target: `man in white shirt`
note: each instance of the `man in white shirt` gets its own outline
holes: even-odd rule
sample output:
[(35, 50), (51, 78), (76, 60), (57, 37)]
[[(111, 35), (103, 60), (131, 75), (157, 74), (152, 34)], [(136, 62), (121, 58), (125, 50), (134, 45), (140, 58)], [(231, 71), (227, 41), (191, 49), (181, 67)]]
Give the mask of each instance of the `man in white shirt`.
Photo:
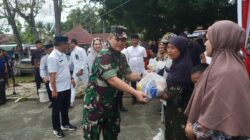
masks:
[[(60, 36), (56, 36), (55, 39), (55, 44), (54, 42), (55, 47), (53, 51), (51, 53), (48, 58), (48, 70), (50, 77), (50, 88), (52, 92), (52, 117), (53, 133), (58, 137), (64, 137), (64, 132), (61, 130), (70, 130), (72, 131), (77, 129), (76, 127), (70, 124), (68, 115), (68, 111), (70, 104), (71, 89), (71, 84), (75, 84), (73, 79), (71, 77), (69, 67), (69, 62), (65, 54), (65, 52), (68, 47), (68, 37)], [(61, 122), (63, 123), (60, 123), (60, 113), (61, 115)]]
[[(139, 36), (136, 34), (131, 36), (131, 43), (132, 45), (128, 47), (126, 51), (127, 51), (128, 59), (128, 63), (133, 73), (134, 72), (139, 73), (143, 73), (145, 71), (144, 62), (144, 58), (148, 57), (147, 56), (146, 49), (143, 47), (139, 45)], [(131, 82), (131, 86), (135, 89), (136, 89), (136, 82)], [(133, 96), (132, 104), (135, 104), (136, 102), (136, 98), (134, 97)]]
[[(49, 54), (52, 52), (53, 48), (53, 44), (47, 44), (45, 45), (44, 45), (47, 54), (42, 57), (40, 63), (40, 76), (45, 84), (47, 91), (50, 102), (52, 102), (51, 92), (50, 88), (49, 87), (49, 83), (50, 79), (49, 81), (48, 65), (48, 60), (47, 62)], [(50, 109), (52, 107), (52, 103), (49, 106)]]
[(86, 87), (88, 83), (88, 76), (87, 59), (87, 55), (85, 49), (81, 48), (82, 47), (77, 46), (77, 40), (72, 38), (70, 46), (72, 49), (72, 51), (70, 55), (70, 62), (73, 63), (74, 67), (73, 71), (73, 75), (72, 75), (76, 83), (76, 84), (75, 88), (71, 88), (71, 105), (69, 106), (73, 107), (73, 106), (75, 99), (76, 94), (78, 85), (79, 85), (80, 81), (83, 83), (84, 87)]

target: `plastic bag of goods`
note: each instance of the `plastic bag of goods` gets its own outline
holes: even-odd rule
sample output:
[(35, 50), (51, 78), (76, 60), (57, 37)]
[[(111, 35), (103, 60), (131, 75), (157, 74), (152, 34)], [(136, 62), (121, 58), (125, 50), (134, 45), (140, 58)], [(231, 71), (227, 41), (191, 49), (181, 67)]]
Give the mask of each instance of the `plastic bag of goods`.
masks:
[(167, 86), (166, 79), (163, 77), (155, 73), (149, 73), (144, 77), (143, 77), (139, 83), (137, 85), (137, 89), (147, 94), (148, 99), (156, 98), (156, 97), (160, 96), (160, 93), (162, 93), (166, 87)]

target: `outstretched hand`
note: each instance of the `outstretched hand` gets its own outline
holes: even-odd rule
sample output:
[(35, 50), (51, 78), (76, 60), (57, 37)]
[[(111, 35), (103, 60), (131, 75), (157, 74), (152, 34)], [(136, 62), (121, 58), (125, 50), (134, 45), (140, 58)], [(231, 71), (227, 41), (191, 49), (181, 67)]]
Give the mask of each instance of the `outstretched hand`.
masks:
[(150, 100), (147, 99), (147, 95), (141, 91), (137, 91), (135, 96), (136, 96), (137, 101), (141, 103), (145, 104)]

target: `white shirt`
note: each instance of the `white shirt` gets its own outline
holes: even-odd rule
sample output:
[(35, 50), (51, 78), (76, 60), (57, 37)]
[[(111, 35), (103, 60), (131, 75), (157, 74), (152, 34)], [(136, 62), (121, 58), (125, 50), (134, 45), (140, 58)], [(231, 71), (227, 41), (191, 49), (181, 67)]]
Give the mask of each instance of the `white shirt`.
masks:
[(78, 46), (76, 46), (72, 51), (70, 55), (70, 63), (73, 63), (74, 67), (73, 73), (76, 73), (82, 69), (83, 69), (83, 70), (87, 68), (87, 55), (85, 49), (82, 48)]
[[(48, 72), (51, 73), (56, 73), (56, 84), (57, 92), (61, 92), (67, 90), (69, 90), (71, 86), (71, 77), (69, 68), (69, 64), (70, 64), (67, 58), (66, 54), (59, 51), (55, 48), (51, 53), (48, 58)], [(51, 86), (51, 82), (50, 85), (50, 89), (52, 90)]]
[(45, 78), (48, 80), (49, 80), (48, 65), (47, 61), (48, 59), (49, 54), (47, 54), (41, 58), (40, 63), (40, 77)]
[(146, 51), (145, 48), (139, 45), (135, 46), (137, 47), (131, 46), (126, 49), (127, 50), (128, 58), (128, 63), (132, 71), (132, 72), (136, 72), (143, 73), (145, 71), (144, 64), (144, 58), (147, 57)]
[(120, 52), (123, 53), (126, 57), (127, 63), (128, 61), (128, 56), (127, 49), (125, 48)]

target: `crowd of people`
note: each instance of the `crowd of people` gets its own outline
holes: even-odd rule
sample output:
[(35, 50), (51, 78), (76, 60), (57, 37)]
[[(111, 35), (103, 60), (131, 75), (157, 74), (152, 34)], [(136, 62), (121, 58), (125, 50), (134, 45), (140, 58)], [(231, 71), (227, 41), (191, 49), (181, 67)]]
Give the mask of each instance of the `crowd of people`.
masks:
[[(32, 55), (32, 63), (35, 69), (35, 78), (37, 90), (41, 87), (41, 82), (45, 83), (52, 109), (52, 123), (54, 135), (58, 137), (64, 137), (64, 130), (74, 131), (78, 128), (71, 124), (68, 116), (69, 108), (74, 106), (75, 99), (77, 88), (82, 87), (84, 91), (83, 108), (83, 117), (82, 121), (83, 129), (83, 138), (87, 140), (99, 140), (101, 133), (104, 140), (116, 140), (120, 131), (120, 111), (128, 112), (128, 109), (122, 103), (123, 93), (131, 94), (132, 98), (132, 104), (140, 103), (145, 104), (149, 102), (146, 94), (136, 89), (136, 84), (140, 80), (149, 72), (153, 72), (165, 77), (167, 84), (167, 88), (159, 95), (158, 99), (166, 100), (167, 104), (164, 108), (165, 124), (165, 140), (172, 140), (246, 140), (250, 135), (250, 113), (248, 110), (250, 107), (250, 79), (243, 61), (246, 56), (240, 54), (240, 49), (244, 46), (246, 35), (245, 31), (239, 26), (231, 21), (223, 20), (215, 23), (209, 27), (205, 36), (200, 36), (194, 40), (190, 40), (184, 32), (179, 35), (170, 33), (166, 34), (157, 42), (153, 42), (150, 47), (145, 47), (141, 41), (139, 35), (135, 34), (131, 36), (131, 46), (127, 47), (127, 28), (118, 25), (111, 34), (106, 45), (103, 42), (100, 38), (94, 38), (87, 50), (79, 47), (76, 39), (69, 40), (64, 36), (56, 36), (53, 42), (48, 42), (44, 46), (40, 40), (35, 42), (37, 49)], [(3, 57), (3, 51), (0, 49), (0, 79), (5, 79), (2, 73), (7, 72), (7, 66)], [(5, 87), (0, 80), (0, 87)], [(70, 50), (70, 54), (66, 55), (67, 50)]]

